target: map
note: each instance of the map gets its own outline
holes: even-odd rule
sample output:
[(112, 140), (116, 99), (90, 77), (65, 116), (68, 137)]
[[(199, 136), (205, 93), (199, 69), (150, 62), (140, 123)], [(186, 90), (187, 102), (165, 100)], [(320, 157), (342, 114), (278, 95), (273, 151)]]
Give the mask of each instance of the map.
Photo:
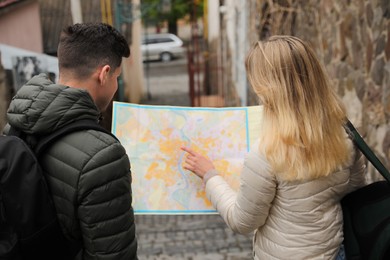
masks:
[(135, 214), (209, 214), (217, 213), (206, 197), (202, 180), (190, 171), (184, 170), (183, 165), (185, 153), (179, 148), (183, 146), (188, 146), (212, 159), (217, 170), (236, 191), (239, 185), (239, 178), (245, 154), (249, 151), (250, 145), (256, 138), (256, 133), (260, 129), (261, 111), (261, 106), (245, 107), (211, 108), (140, 105), (128, 103), (114, 102), (113, 107), (113, 116), (112, 131), (118, 138), (125, 148), (130, 160), (132, 175), (133, 206)]

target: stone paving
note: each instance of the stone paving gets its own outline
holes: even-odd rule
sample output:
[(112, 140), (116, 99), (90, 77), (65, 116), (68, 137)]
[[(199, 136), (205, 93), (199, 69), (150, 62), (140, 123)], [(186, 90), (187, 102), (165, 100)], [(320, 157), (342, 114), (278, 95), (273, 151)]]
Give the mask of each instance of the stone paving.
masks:
[[(172, 260), (180, 259), (187, 260), (237, 260), (252, 259), (252, 235), (242, 235), (232, 232), (227, 226), (219, 215), (215, 214), (209, 215), (136, 215), (135, 217), (139, 247), (138, 255), (140, 260)], [(154, 68), (149, 75), (150, 90), (151, 98), (140, 101), (143, 104), (164, 105), (189, 106), (190, 102), (188, 91), (188, 77), (184, 68), (174, 70), (170, 75), (168, 67), (164, 67), (164, 73), (162, 74), (161, 66), (170, 66), (161, 64), (150, 64), (153, 66), (158, 66), (161, 68)]]
[(234, 233), (228, 228), (219, 215), (165, 215), (161, 216), (155, 215), (136, 215), (136, 224), (139, 244), (138, 255), (140, 260), (153, 259), (177, 259), (200, 260), (230, 260), (251, 259), (251, 252), (252, 244), (251, 239), (252, 235), (246, 236)]

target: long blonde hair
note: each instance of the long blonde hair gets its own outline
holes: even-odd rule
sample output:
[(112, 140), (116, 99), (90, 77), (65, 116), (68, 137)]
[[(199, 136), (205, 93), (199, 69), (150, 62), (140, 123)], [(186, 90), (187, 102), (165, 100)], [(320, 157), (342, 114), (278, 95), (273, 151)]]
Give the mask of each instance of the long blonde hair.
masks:
[(260, 134), (260, 147), (278, 177), (287, 181), (313, 179), (328, 175), (335, 171), (338, 167), (343, 166), (350, 161), (350, 149), (342, 126), (346, 118), (345, 108), (336, 95), (325, 72), (312, 49), (304, 41), (292, 36), (273, 36), (269, 40), (257, 42), (249, 53), (245, 63), (249, 82), (264, 105), (263, 128)]

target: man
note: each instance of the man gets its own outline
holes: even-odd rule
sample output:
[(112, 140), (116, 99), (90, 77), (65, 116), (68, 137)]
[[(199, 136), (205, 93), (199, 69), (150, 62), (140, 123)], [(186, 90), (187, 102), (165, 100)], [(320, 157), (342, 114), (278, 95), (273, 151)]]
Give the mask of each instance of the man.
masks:
[[(134, 213), (132, 207), (130, 164), (124, 148), (116, 139), (109, 134), (94, 130), (84, 130), (68, 134), (57, 141), (47, 150), (41, 159), (41, 164), (45, 172), (54, 201), (60, 223), (66, 237), (73, 241), (78, 241), (82, 248), (75, 259), (137, 259), (137, 243), (135, 235)], [(98, 122), (100, 115), (109, 105), (117, 89), (117, 79), (121, 72), (122, 57), (129, 57), (130, 53), (129, 46), (125, 39), (117, 30), (106, 24), (76, 24), (65, 29), (61, 34), (58, 49), (59, 71), (59, 83), (54, 85), (44, 73), (34, 77), (20, 89), (12, 101), (7, 114), (10, 125), (29, 134), (44, 136), (74, 121), (82, 119), (92, 119)]]

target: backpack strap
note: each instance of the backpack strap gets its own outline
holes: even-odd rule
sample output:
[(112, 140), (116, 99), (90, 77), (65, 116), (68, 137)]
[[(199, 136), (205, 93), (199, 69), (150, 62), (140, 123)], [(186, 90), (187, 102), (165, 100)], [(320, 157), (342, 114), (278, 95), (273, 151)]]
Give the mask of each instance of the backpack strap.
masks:
[(39, 158), (39, 157), (53, 142), (59, 138), (71, 133), (84, 130), (94, 130), (106, 133), (106, 134), (110, 135), (114, 138), (119, 142), (118, 138), (95, 121), (90, 119), (85, 119), (81, 120), (75, 121), (55, 131), (48, 136), (41, 138), (35, 146), (34, 151), (37, 157)]
[(375, 154), (370, 148), (361, 136), (352, 123), (348, 120), (347, 120), (346, 124), (344, 127), (347, 132), (355, 144), (359, 149), (372, 164), (378, 171), (387, 181), (390, 185), (390, 174), (387, 168), (386, 168)]

